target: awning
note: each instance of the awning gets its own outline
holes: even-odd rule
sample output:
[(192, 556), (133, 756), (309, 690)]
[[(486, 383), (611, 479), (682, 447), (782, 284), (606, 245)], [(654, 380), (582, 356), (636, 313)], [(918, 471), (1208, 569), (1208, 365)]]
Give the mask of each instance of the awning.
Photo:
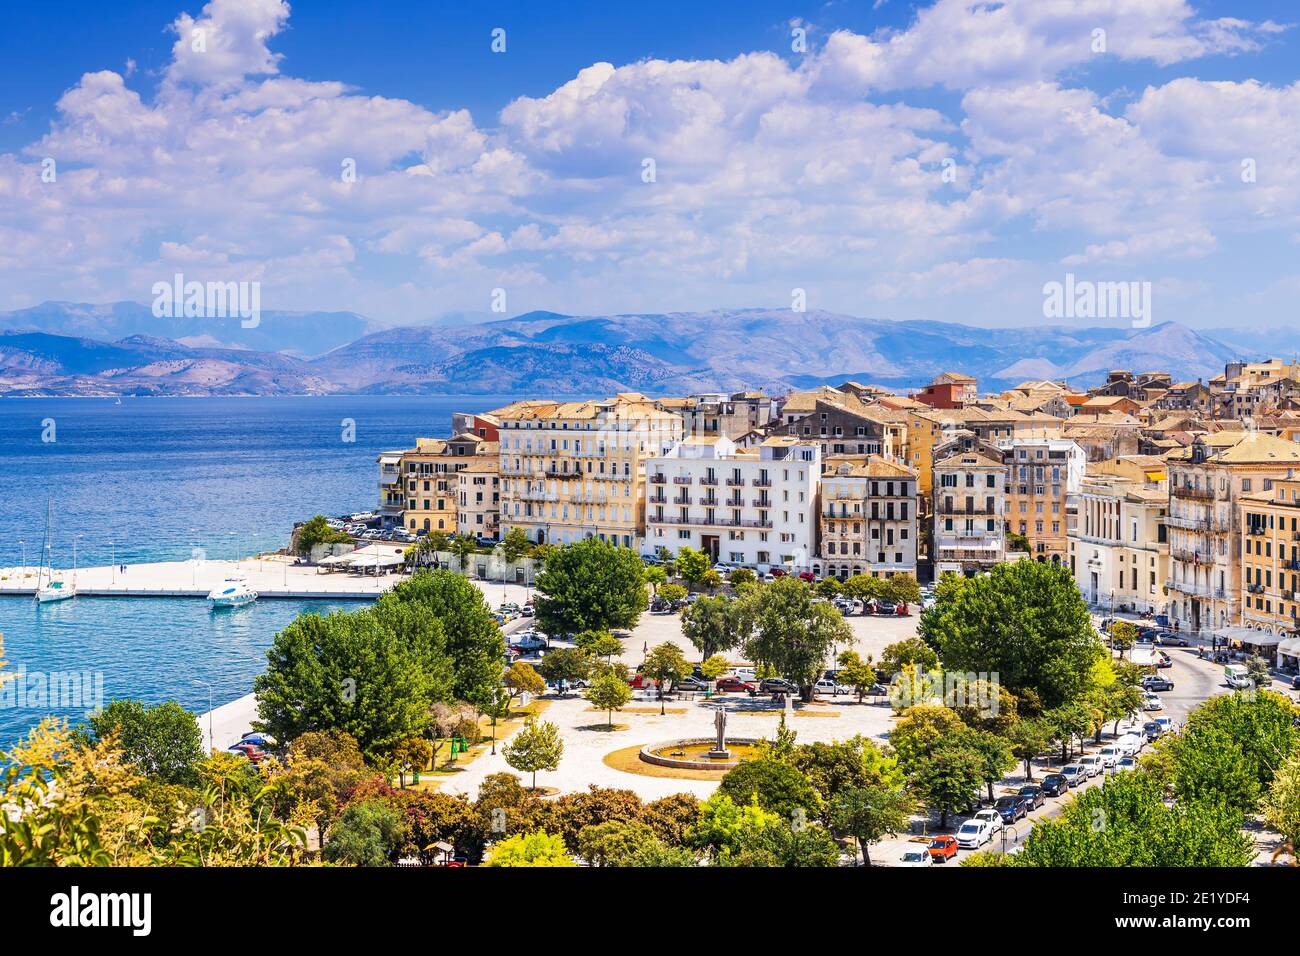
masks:
[(1281, 642), (1278, 648), (1280, 654), (1292, 657), (1300, 657), (1300, 638), (1293, 638)]
[(1256, 646), (1271, 646), (1280, 644), (1282, 640), (1280, 636), (1264, 631), (1239, 626), (1237, 627), (1225, 628), (1215, 632), (1215, 636), (1219, 641), (1229, 644), (1238, 643)]

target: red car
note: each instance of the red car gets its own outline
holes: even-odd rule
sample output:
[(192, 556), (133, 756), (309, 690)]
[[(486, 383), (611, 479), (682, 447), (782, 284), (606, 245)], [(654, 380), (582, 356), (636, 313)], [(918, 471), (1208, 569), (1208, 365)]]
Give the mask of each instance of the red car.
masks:
[(773, 567), (770, 571), (773, 577), (782, 577), (786, 575), (786, 572), (782, 569), (777, 567)]
[(655, 682), (641, 673), (636, 673), (628, 681), (630, 687), (638, 689), (655, 687)]
[(910, 616), (910, 606), (906, 603), (898, 603), (895, 607), (895, 616)]
[(958, 844), (956, 838), (950, 835), (942, 835), (934, 838), (928, 847), (928, 851), (933, 861), (937, 863), (942, 863), (958, 854)]
[(743, 680), (734, 676), (729, 676), (718, 679), (716, 686), (718, 692), (736, 692), (755, 693), (757, 689), (755, 684)]
[(806, 571), (799, 574), (800, 579), (807, 582), (812, 582), (816, 581), (816, 575), (810, 571)]

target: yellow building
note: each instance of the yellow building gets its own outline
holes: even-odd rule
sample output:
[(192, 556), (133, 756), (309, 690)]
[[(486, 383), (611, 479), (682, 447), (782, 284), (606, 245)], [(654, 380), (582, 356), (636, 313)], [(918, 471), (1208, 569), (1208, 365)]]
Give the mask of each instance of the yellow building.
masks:
[(1266, 633), (1250, 643), (1271, 645), (1276, 638), (1279, 667), (1293, 667), (1300, 662), (1300, 639), (1296, 634), (1300, 617), (1300, 480), (1289, 478), (1269, 482), (1270, 487), (1240, 496), (1240, 548), (1242, 557), (1240, 601), (1242, 626)]
[(1189, 448), (1168, 456), (1170, 500), (1168, 519), (1170, 555), (1170, 618), (1187, 631), (1213, 633), (1238, 623), (1242, 611), (1243, 575), (1242, 497), (1271, 489), (1273, 482), (1293, 477), (1300, 468), (1300, 445), (1261, 432), (1221, 432), (1197, 437)]
[(428, 532), (480, 534), (477, 523), (461, 528), (458, 522), (460, 483), (458, 473), (473, 465), (480, 466), (486, 461), (494, 471), (498, 453), (497, 444), (467, 433), (448, 439), (418, 438), (415, 448), (401, 453), (401, 470), (405, 509), (402, 514), (402, 524), (409, 532)]
[(622, 393), (610, 399), (596, 401), (516, 403), (491, 414), (500, 421), (501, 533), (518, 526), (535, 542), (562, 544), (593, 537), (640, 550), (645, 533), (644, 466), (646, 459), (663, 455), (672, 444), (685, 438), (684, 420), (639, 393)]

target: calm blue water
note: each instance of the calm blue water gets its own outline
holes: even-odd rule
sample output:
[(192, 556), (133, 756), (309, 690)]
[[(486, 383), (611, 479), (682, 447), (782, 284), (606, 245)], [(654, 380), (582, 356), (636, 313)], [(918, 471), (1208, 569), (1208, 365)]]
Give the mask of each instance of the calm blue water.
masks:
[[(377, 497), (377, 453), (411, 446), (417, 436), (447, 436), (452, 411), (483, 411), (506, 403), (505, 397), (384, 397), (145, 399), (66, 399), (0, 400), (0, 567), (13, 565), (38, 563), (48, 494), (54, 508), (53, 555), (56, 567), (70, 567), (75, 534), (79, 565), (185, 559), (199, 546), (212, 558), (233, 558), (285, 545), (294, 519), (374, 508)], [(248, 693), (274, 634), (301, 610), (327, 610), (328, 603), (266, 600), (246, 608), (213, 613), (201, 600), (82, 599), (38, 608), (30, 598), (0, 597), (0, 627), (10, 672), (90, 671), (103, 673), (105, 699), (134, 696), (152, 702), (173, 698), (196, 712), (208, 709), (208, 689), (192, 684), (197, 677), (212, 683), (217, 706)], [(0, 747), (50, 713), (79, 719), (85, 708), (0, 708)], [(344, 418), (355, 421), (355, 441), (343, 441)], [(46, 418), (54, 420), (54, 442), (42, 442)]]

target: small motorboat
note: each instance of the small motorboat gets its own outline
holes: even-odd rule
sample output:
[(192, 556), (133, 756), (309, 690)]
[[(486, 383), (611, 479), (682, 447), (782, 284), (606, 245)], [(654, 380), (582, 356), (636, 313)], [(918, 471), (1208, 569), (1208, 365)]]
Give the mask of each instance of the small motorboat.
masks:
[(35, 596), (38, 603), (50, 603), (65, 600), (75, 596), (75, 588), (60, 580), (51, 580), (38, 588)]
[(259, 595), (243, 579), (229, 579), (211, 591), (208, 596), (208, 600), (212, 608), (229, 608), (242, 606), (254, 602)]

